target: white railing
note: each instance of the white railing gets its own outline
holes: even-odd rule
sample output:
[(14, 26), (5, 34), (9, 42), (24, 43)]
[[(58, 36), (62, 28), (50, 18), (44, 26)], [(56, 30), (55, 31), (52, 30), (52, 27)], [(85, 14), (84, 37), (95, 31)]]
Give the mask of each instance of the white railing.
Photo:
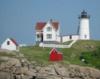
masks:
[(39, 45), (40, 47), (44, 47), (57, 48), (69, 48), (78, 40), (73, 40), (69, 45), (57, 44), (50, 44), (40, 43)]

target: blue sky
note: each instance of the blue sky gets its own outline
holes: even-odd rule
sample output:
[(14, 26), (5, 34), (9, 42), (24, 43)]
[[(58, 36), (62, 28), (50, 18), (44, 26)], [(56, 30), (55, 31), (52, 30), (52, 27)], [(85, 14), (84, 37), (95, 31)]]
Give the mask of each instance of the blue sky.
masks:
[(91, 38), (93, 39), (100, 40), (100, 30), (100, 0), (0, 0), (0, 43), (2, 43), (7, 37), (11, 37), (16, 39), (18, 43), (22, 43), (33, 44), (35, 40), (35, 26), (36, 22), (41, 21), (49, 21), (47, 20), (52, 19), (56, 21), (59, 21), (61, 27), (61, 31), (63, 35), (74, 34), (76, 34), (77, 30), (77, 29), (79, 22), (78, 16), (79, 16), (82, 10), (86, 10), (91, 17), (90, 22), (90, 26)]

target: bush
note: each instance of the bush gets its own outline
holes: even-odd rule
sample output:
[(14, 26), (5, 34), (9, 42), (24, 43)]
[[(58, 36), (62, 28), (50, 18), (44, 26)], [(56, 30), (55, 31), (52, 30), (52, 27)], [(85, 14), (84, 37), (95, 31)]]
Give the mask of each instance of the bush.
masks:
[[(80, 58), (80, 60), (85, 59), (84, 63), (87, 64), (91, 64), (91, 65), (95, 66), (95, 67), (100, 69), (100, 48), (97, 48), (97, 50), (90, 52), (85, 52), (81, 53)], [(87, 63), (85, 63), (85, 62), (86, 62)]]

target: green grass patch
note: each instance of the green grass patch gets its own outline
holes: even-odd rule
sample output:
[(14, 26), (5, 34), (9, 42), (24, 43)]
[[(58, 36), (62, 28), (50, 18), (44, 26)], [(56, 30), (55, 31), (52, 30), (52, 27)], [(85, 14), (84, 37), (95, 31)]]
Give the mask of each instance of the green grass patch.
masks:
[(16, 56), (16, 53), (14, 52), (8, 52), (10, 53), (6, 52), (0, 52), (0, 56), (3, 56), (12, 57)]
[[(59, 49), (61, 48), (57, 49), (57, 50), (63, 53), (63, 61), (60, 63), (71, 64), (75, 64), (79, 65), (90, 66), (98, 68), (100, 67), (100, 65), (99, 61), (100, 57), (96, 57), (99, 56), (100, 56), (100, 49), (99, 51), (100, 45), (100, 41), (96, 41), (90, 40), (92, 41), (78, 41), (70, 48), (69, 48)], [(49, 60), (49, 55), (52, 48), (44, 48), (36, 46), (31, 46), (27, 47), (24, 47), (20, 48), (20, 52), (24, 54), (26, 58), (30, 61), (35, 61), (42, 64), (47, 64), (51, 63)], [(84, 59), (85, 57), (88, 63), (82, 62), (80, 58), (80, 57), (82, 54), (83, 52), (84, 54)], [(94, 55), (93, 52), (99, 52), (95, 54), (97, 54), (97, 56), (91, 56)]]
[(68, 41), (61, 44), (68, 45), (73, 41)]
[(92, 66), (96, 67), (96, 68), (100, 69), (100, 48), (97, 49), (97, 50), (90, 52), (83, 52), (81, 55), (82, 58), (86, 60), (85, 61), (86, 63), (91, 65)]
[(48, 63), (49, 59), (49, 53), (50, 49), (48, 48), (42, 48), (35, 46), (31, 46), (33, 47), (22, 47), (20, 51), (22, 52), (20, 53), (23, 53), (28, 60), (32, 61), (36, 61), (40, 63)]

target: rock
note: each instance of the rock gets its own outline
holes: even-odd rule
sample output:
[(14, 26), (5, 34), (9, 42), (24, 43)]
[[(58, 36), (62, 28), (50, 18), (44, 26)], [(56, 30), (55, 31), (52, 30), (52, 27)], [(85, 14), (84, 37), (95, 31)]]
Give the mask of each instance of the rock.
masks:
[(6, 72), (0, 71), (0, 79), (13, 79), (12, 74), (11, 74), (8, 72)]
[(1, 58), (0, 56), (0, 60), (4, 61), (8, 61), (9, 59), (9, 57), (3, 56)]
[(100, 70), (95, 69), (93, 68), (87, 67), (83, 67), (74, 65), (70, 65), (70, 69), (69, 67), (70, 71), (69, 70), (70, 74), (69, 74), (71, 78), (75, 78), (88, 79), (100, 79)]
[(62, 79), (93, 79), (98, 78), (96, 79), (100, 78), (99, 76), (100, 74), (97, 73), (100, 73), (99, 69), (98, 71), (97, 69), (98, 72), (94, 71), (91, 73), (96, 72), (96, 74), (99, 74), (94, 76), (92, 74), (91, 76), (90, 70), (86, 67), (82, 67), (74, 65), (71, 65), (66, 67), (60, 64), (55, 64), (53, 65), (49, 65), (44, 67), (38, 68), (40, 69), (37, 74), (37, 79), (59, 79), (57, 78)]
[[(100, 70), (98, 70), (94, 68), (88, 67), (84, 67), (76, 65), (63, 65), (58, 62), (59, 63), (55, 63), (47, 65), (40, 65), (36, 62), (32, 62), (34, 63), (32, 65), (28, 60), (23, 57), (23, 59), (19, 60), (21, 59), (13, 58), (6, 58), (7, 61), (0, 64), (0, 79), (100, 79)], [(22, 62), (23, 64), (23, 65), (22, 67)], [(21, 61), (25, 61), (23, 62)]]
[(68, 77), (69, 75), (68, 69), (63, 66), (60, 64), (56, 64), (55, 63), (54, 68), (57, 74), (61, 76), (65, 76)]
[(12, 59), (9, 59), (7, 63), (6, 64), (6, 65), (11, 66), (21, 66), (20, 60), (15, 58), (10, 58)]

